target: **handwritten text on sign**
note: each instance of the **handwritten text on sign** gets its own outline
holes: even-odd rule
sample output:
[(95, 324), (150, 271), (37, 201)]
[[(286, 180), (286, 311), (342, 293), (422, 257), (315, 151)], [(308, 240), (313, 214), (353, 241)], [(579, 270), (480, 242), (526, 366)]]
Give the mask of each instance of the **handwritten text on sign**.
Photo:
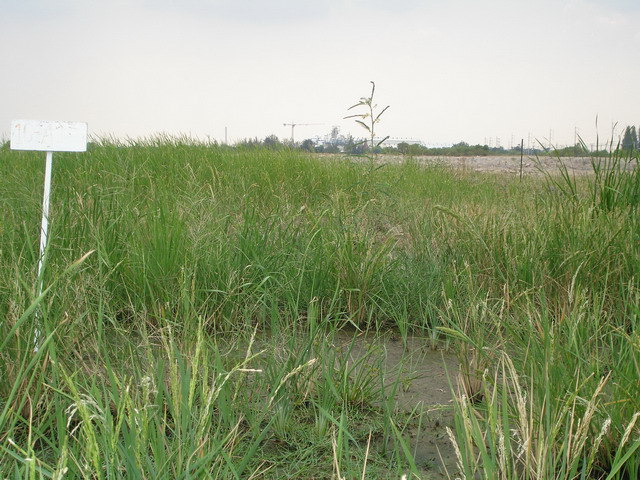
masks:
[(82, 152), (86, 151), (88, 127), (86, 123), (74, 122), (64, 122), (33, 120), (13, 120), (11, 126), (11, 141), (10, 148), (14, 150), (22, 150), (45, 151), (52, 152), (56, 151), (75, 152)]

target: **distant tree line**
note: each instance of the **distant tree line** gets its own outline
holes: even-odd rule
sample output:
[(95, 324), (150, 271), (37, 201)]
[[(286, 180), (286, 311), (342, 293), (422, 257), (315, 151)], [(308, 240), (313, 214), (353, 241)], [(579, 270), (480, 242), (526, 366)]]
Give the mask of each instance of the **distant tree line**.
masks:
[[(345, 136), (336, 134), (330, 140), (318, 145), (313, 139), (307, 139), (298, 143), (293, 143), (288, 140), (281, 140), (275, 135), (268, 135), (264, 139), (254, 138), (240, 140), (233, 145), (226, 145), (225, 148), (253, 149), (288, 150), (293, 149), (317, 153), (341, 153), (358, 155), (371, 153), (413, 156), (513, 156), (520, 155), (520, 145), (508, 149), (477, 144), (471, 145), (463, 141), (448, 147), (429, 147), (415, 143), (401, 142), (395, 147), (381, 145), (371, 149), (367, 140), (357, 139), (350, 135)], [(605, 156), (610, 153), (604, 148), (591, 152), (584, 143), (580, 142), (575, 145), (556, 149), (549, 149), (541, 146), (531, 149), (525, 149), (526, 155), (580, 156)], [(640, 150), (639, 129), (634, 126), (627, 126), (620, 143), (617, 147), (625, 151)], [(166, 136), (149, 139), (152, 143), (172, 142), (179, 139)], [(9, 141), (0, 142), (0, 149), (9, 149)], [(617, 145), (610, 145), (614, 150)], [(109, 139), (118, 143), (117, 139)]]
[[(270, 135), (261, 140), (257, 138), (240, 140), (234, 146), (238, 148), (264, 148), (273, 150), (294, 149), (311, 152), (320, 153), (338, 153), (359, 154), (368, 153), (368, 149), (367, 142), (354, 139), (351, 135), (336, 137), (333, 142), (318, 145), (311, 139), (306, 139), (302, 142), (293, 144), (289, 141), (282, 141), (275, 135)], [(383, 150), (379, 148), (379, 153)]]
[[(509, 149), (502, 147), (491, 147), (479, 144), (471, 145), (465, 142), (460, 142), (448, 147), (427, 147), (422, 144), (402, 142), (395, 147), (381, 145), (374, 149), (370, 149), (367, 141), (348, 136), (341, 136), (334, 142), (317, 145), (312, 139), (306, 139), (302, 142), (293, 144), (289, 140), (282, 141), (275, 135), (270, 135), (262, 139), (255, 138), (241, 140), (235, 144), (235, 148), (263, 148), (275, 150), (295, 149), (315, 153), (341, 153), (357, 155), (374, 153), (411, 156), (517, 156), (521, 154), (519, 145)], [(525, 155), (551, 155), (563, 157), (576, 156), (601, 156), (609, 154), (607, 150), (589, 151), (584, 144), (580, 143), (575, 145), (551, 150), (541, 146), (537, 148), (525, 149)], [(629, 145), (638, 145), (636, 128), (631, 127), (629, 131), (630, 140), (623, 141), (622, 148), (630, 148)]]
[(478, 156), (499, 155), (509, 153), (503, 147), (490, 147), (486, 145), (471, 145), (465, 142), (460, 142), (449, 147), (428, 147), (418, 144), (409, 144), (405, 142), (398, 143), (396, 150), (387, 146), (385, 154), (394, 151), (401, 154), (411, 156)]
[(621, 144), (621, 148), (624, 150), (636, 150), (639, 148), (638, 133), (635, 126), (627, 126), (624, 133)]
[[(520, 155), (521, 151), (520, 145), (507, 149), (503, 147), (490, 147), (487, 145), (471, 145), (465, 142), (460, 142), (448, 147), (428, 147), (418, 144), (409, 144), (404, 142), (399, 144), (396, 149), (388, 147), (384, 149), (384, 153), (399, 153), (409, 156), (515, 156)], [(570, 146), (550, 151), (542, 147), (529, 149), (525, 149), (524, 153), (528, 155), (545, 154), (551, 153), (560, 156), (582, 156), (590, 154), (583, 144), (578, 144), (574, 146)]]

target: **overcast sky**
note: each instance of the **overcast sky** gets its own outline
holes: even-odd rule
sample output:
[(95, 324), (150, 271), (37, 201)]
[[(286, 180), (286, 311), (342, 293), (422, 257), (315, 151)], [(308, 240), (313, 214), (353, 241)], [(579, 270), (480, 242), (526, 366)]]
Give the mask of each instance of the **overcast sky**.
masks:
[(610, 138), (614, 122), (619, 134), (627, 124), (640, 125), (640, 1), (636, 0), (262, 0), (3, 0), (0, 21), (0, 138), (8, 138), (11, 119), (87, 121), (91, 134), (136, 137), (162, 132), (223, 140), (227, 126), (229, 141), (274, 134), (287, 139), (292, 131), (282, 123), (315, 123), (295, 128), (296, 140), (327, 133), (336, 124), (343, 132), (362, 137), (364, 132), (351, 120), (343, 120), (349, 106), (370, 92), (370, 80), (376, 81), (377, 104), (389, 107), (377, 129), (381, 135), (418, 139), (431, 144), (465, 141), (473, 144), (499, 140), (502, 146), (533, 138), (562, 145), (573, 143), (575, 130), (589, 143), (595, 141), (597, 116), (600, 139)]

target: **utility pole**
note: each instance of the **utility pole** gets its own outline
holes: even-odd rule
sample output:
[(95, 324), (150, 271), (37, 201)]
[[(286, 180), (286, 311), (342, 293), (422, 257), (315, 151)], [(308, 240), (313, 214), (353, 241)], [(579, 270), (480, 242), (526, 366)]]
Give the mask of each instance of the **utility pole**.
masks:
[(520, 156), (520, 181), (522, 181), (523, 171), (523, 161), (524, 143), (524, 139), (521, 139), (520, 150), (521, 155)]

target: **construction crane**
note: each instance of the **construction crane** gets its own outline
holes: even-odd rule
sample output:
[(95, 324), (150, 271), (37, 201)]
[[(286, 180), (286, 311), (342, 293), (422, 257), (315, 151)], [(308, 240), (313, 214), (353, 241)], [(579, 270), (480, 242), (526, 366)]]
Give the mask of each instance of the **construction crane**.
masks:
[(298, 123), (293, 122), (289, 123), (285, 123), (282, 125), (287, 126), (291, 126), (291, 143), (294, 144), (294, 130), (296, 126), (303, 126), (320, 125), (322, 124), (317, 123)]

